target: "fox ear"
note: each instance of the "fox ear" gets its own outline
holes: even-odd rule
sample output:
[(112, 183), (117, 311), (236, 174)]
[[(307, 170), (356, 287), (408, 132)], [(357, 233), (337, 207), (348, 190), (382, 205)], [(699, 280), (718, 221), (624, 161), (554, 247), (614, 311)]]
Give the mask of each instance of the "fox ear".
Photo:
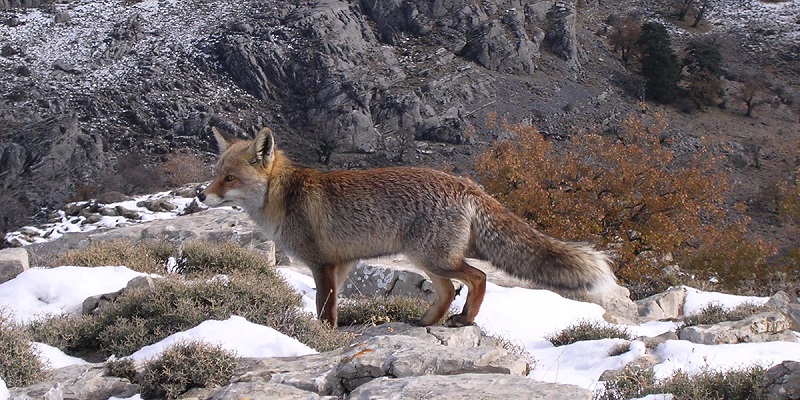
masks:
[(268, 128), (264, 127), (257, 134), (252, 146), (254, 157), (253, 161), (261, 163), (262, 166), (266, 166), (272, 163), (274, 159), (274, 139), (272, 131)]
[(223, 133), (218, 129), (216, 127), (212, 127), (212, 131), (217, 142), (218, 150), (220, 154), (224, 153), (234, 142), (235, 140), (229, 137)]

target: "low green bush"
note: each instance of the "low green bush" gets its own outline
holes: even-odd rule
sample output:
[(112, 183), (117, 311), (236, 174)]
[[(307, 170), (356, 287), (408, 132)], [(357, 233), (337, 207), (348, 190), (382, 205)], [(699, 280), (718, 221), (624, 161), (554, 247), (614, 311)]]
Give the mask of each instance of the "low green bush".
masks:
[(617, 338), (631, 340), (631, 334), (626, 328), (600, 322), (584, 320), (572, 325), (553, 335), (545, 338), (556, 346), (568, 345), (579, 341), (590, 340), (595, 340), (611, 338)]
[(237, 360), (236, 355), (218, 346), (196, 342), (187, 342), (177, 344), (167, 349), (158, 357), (145, 365), (140, 384), (142, 399), (174, 399), (192, 388), (205, 387), (227, 384), (232, 376)]
[(177, 252), (167, 241), (146, 240), (142, 241), (124, 240), (114, 240), (95, 243), (83, 248), (70, 250), (59, 256), (49, 263), (52, 267), (65, 265), (90, 267), (103, 266), (116, 266), (123, 265), (138, 272), (163, 274), (168, 259)]
[(727, 308), (719, 304), (711, 303), (702, 308), (699, 312), (691, 315), (685, 316), (683, 320), (680, 324), (679, 329), (690, 326), (714, 324), (727, 321), (738, 321), (758, 313), (767, 310), (764, 306), (748, 302), (739, 305), (733, 308)]
[(99, 357), (107, 357), (112, 354), (121, 357), (131, 354), (142, 347), (156, 342), (174, 333), (189, 329), (208, 319), (224, 320), (233, 315), (241, 316), (254, 323), (266, 325), (295, 338), (320, 351), (330, 350), (346, 344), (352, 337), (346, 333), (331, 330), (309, 314), (300, 310), (300, 297), (277, 274), (242, 274), (236, 273), (223, 277), (186, 279), (179, 275), (156, 280), (155, 288), (137, 288), (128, 290), (105, 308), (99, 315), (83, 316), (59, 316), (32, 323), (30, 329), (36, 340), (50, 344), (72, 354), (95, 354)]
[(743, 369), (726, 371), (716, 371), (706, 370), (690, 375), (680, 370), (665, 380), (656, 380), (652, 370), (629, 370), (624, 372), (615, 379), (605, 382), (605, 390), (598, 391), (595, 396), (595, 400), (626, 400), (645, 396), (649, 394), (661, 394), (668, 393), (672, 394), (676, 400), (741, 400), (760, 399), (760, 386), (765, 374), (765, 368), (758, 366), (751, 366)]
[(10, 318), (3, 309), (0, 309), (0, 376), (9, 387), (26, 386), (34, 383), (43, 378), (45, 365), (39, 358), (37, 353), (30, 346), (30, 338), (25, 330)]
[(362, 296), (339, 300), (338, 322), (339, 326), (362, 325), (378, 325), (390, 322), (408, 322), (421, 318), (429, 306), (429, 303), (421, 299), (407, 296), (389, 296), (369, 297)]

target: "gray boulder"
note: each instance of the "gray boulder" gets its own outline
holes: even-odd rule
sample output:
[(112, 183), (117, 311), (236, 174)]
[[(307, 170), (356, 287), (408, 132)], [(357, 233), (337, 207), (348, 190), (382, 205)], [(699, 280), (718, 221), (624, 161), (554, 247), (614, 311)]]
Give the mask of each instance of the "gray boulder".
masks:
[(680, 339), (702, 344), (721, 344), (726, 343), (730, 344), (748, 342), (783, 341), (795, 341), (795, 335), (788, 331), (791, 327), (791, 323), (787, 317), (777, 312), (763, 312), (739, 321), (728, 321), (712, 325), (705, 325), (691, 326), (681, 329), (679, 335)]
[(0, 283), (3, 283), (12, 279), (29, 268), (29, 262), (28, 253), (25, 249), (19, 248), (9, 248), (0, 250)]
[(765, 305), (783, 313), (792, 323), (792, 329), (796, 331), (800, 331), (800, 301), (797, 297), (791, 296), (782, 291), (779, 291), (769, 299), (769, 300)]
[(359, 262), (354, 268), (342, 288), (341, 295), (345, 297), (363, 296), (372, 297), (394, 295), (416, 297), (431, 301), (436, 300), (436, 295), (429, 280), (424, 276), (413, 271), (399, 270), (370, 265)]
[(348, 398), (356, 400), (381, 399), (401, 400), (406, 399), (444, 399), (467, 398), (504, 399), (529, 399), (533, 400), (542, 399), (592, 399), (594, 395), (591, 391), (570, 385), (539, 382), (526, 377), (500, 374), (462, 374), (451, 376), (428, 375), (400, 378), (381, 377), (365, 384), (352, 391)]
[(154, 281), (152, 277), (148, 276), (140, 276), (130, 280), (127, 284), (126, 287), (116, 292), (92, 296), (84, 300), (82, 304), (82, 315), (97, 314), (103, 311), (103, 307), (113, 301), (120, 296), (127, 290), (138, 288), (154, 288)]
[(85, 365), (74, 365), (49, 371), (46, 381), (38, 384), (22, 388), (10, 388), (10, 399), (16, 400), (35, 399), (59, 400), (68, 399), (95, 400), (106, 400), (110, 397), (126, 398), (134, 395), (140, 391), (139, 385), (130, 383), (127, 379), (107, 376), (105, 366), (101, 364), (89, 364)]
[(774, 366), (767, 371), (762, 382), (762, 397), (769, 400), (796, 400), (800, 399), (800, 362), (792, 361), (785, 361), (780, 364)]
[(683, 315), (683, 309), (687, 291), (685, 287), (674, 287), (664, 292), (636, 301), (638, 309), (639, 317), (646, 321), (655, 320), (659, 320), (676, 319)]

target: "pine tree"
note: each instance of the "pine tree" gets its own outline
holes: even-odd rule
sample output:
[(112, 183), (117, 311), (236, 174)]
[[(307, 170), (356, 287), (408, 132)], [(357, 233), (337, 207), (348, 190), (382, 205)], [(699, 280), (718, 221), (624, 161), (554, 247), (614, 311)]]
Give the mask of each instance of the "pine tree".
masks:
[(675, 99), (681, 74), (681, 67), (676, 54), (672, 48), (669, 34), (664, 26), (655, 22), (647, 22), (642, 27), (642, 33), (638, 41), (639, 46), (643, 49), (642, 65), (641, 69), (646, 81), (646, 93), (652, 98), (665, 104), (672, 103)]

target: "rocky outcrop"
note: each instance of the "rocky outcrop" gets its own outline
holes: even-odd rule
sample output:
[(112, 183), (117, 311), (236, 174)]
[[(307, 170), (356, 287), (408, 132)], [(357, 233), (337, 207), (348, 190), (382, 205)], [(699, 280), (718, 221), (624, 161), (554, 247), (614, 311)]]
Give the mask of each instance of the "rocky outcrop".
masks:
[(771, 400), (796, 400), (800, 399), (800, 362), (792, 361), (785, 361), (766, 371), (762, 384), (762, 395), (764, 399)]
[(702, 325), (685, 327), (680, 330), (679, 336), (681, 340), (686, 340), (696, 343), (713, 345), (717, 344), (774, 341), (795, 341), (795, 335), (789, 331), (792, 325), (788, 318), (781, 313), (773, 312), (766, 312), (754, 315), (739, 321), (727, 321), (712, 325)]
[(46, 381), (25, 388), (10, 388), (10, 398), (15, 400), (32, 399), (62, 400), (67, 399), (104, 400), (112, 397), (127, 398), (139, 393), (140, 389), (139, 385), (130, 383), (127, 379), (108, 376), (104, 364), (87, 364), (85, 365), (75, 365), (56, 369), (49, 372)]
[[(362, 386), (383, 377), (387, 378), (373, 383), (370, 387), (379, 387), (384, 384), (393, 385), (392, 379), (422, 376), (452, 376), (466, 380), (476, 374), (486, 374), (494, 379), (510, 376), (523, 377), (528, 371), (527, 362), (518, 355), (510, 354), (504, 349), (485, 344), (478, 327), (469, 327), (454, 329), (439, 327), (419, 328), (400, 323), (392, 323), (370, 329), (365, 332), (348, 347), (335, 351), (299, 357), (276, 359), (245, 359), (240, 362), (231, 385), (241, 385), (247, 383), (248, 387), (267, 383), (288, 385), (319, 395), (342, 395), (352, 392)], [(226, 392), (224, 387), (205, 391), (201, 397)]]
[[(58, 205), (70, 196), (75, 195), (78, 181), (74, 178), (84, 176), (82, 172), (104, 168), (107, 164), (102, 135), (83, 130), (75, 113), (26, 124), (0, 140), (0, 187), (6, 193), (22, 193), (17, 197), (29, 204), (35, 204), (41, 207), (53, 207)], [(20, 178), (24, 174), (26, 179)]]
[(27, 250), (20, 248), (0, 249), (0, 284), (10, 280), (29, 268), (29, 260)]
[(561, 57), (566, 61), (568, 66), (574, 71), (580, 71), (582, 68), (579, 58), (579, 53), (576, 29), (577, 15), (575, 7), (575, 1), (570, 0), (568, 1), (557, 1), (547, 13), (548, 24), (549, 28), (546, 33), (545, 42), (553, 53)]
[[(369, 329), (347, 347), (330, 352), (290, 358), (246, 358), (239, 361), (230, 383), (221, 387), (194, 389), (183, 395), (183, 399), (214, 399), (265, 398), (315, 399), (321, 396), (341, 396), (352, 399), (375, 398), (395, 398), (402, 388), (404, 398), (431, 397), (431, 382), (435, 382), (436, 394), (448, 397), (466, 395), (490, 397), (505, 396), (534, 399), (579, 398), (591, 399), (593, 392), (570, 385), (537, 382), (525, 376), (530, 370), (524, 357), (494, 346), (475, 326), (460, 328), (432, 327), (424, 328), (394, 323)], [(11, 399), (46, 396), (50, 399), (105, 399), (111, 396), (128, 397), (138, 392), (139, 387), (123, 379), (105, 376), (102, 363), (83, 366), (56, 369), (48, 381), (29, 387), (11, 389)]]
[(247, 247), (261, 251), (267, 259), (267, 263), (274, 265), (276, 256), (274, 243), (266, 239), (259, 228), (244, 213), (221, 209), (211, 209), (187, 217), (159, 220), (119, 227), (108, 230), (101, 230), (79, 233), (68, 233), (56, 241), (35, 244), (25, 247), (29, 252), (31, 257), (39, 262), (49, 260), (54, 256), (70, 249), (85, 247), (93, 243), (119, 239), (136, 240), (166, 240), (177, 245), (183, 242), (192, 240), (223, 241), (232, 241)]

